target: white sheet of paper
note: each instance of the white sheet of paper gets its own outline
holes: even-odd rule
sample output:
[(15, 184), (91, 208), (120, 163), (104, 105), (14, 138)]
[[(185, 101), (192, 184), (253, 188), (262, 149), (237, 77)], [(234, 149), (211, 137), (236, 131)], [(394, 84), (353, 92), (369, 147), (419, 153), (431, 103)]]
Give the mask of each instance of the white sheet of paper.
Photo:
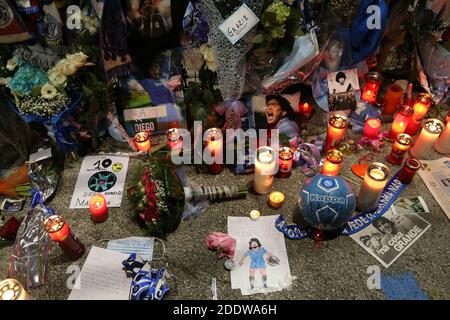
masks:
[(127, 277), (126, 273), (123, 269), (122, 261), (127, 259), (129, 255), (101, 248), (92, 247), (81, 271), (69, 296), (68, 300), (129, 300), (130, 287), (132, 279)]
[(120, 252), (126, 254), (136, 253), (146, 260), (151, 261), (152, 259), (154, 247), (154, 237), (129, 237), (120, 239), (110, 240), (107, 245), (107, 249), (110, 250)]
[(108, 207), (120, 207), (122, 199), (123, 192), (128, 166), (129, 158), (125, 156), (98, 155), (96, 156), (86, 156), (83, 160), (70, 204), (70, 209), (88, 208), (89, 201), (93, 195), (99, 193), (105, 196)]
[[(283, 290), (278, 283), (287, 275), (290, 275), (289, 263), (283, 234), (276, 230), (275, 225), (275, 221), (278, 216), (264, 216), (255, 221), (247, 217), (228, 217), (228, 234), (237, 241), (235, 255), (236, 268), (231, 273), (231, 279), (232, 289), (241, 289), (241, 294), (246, 295), (260, 293), (264, 293)], [(249, 242), (252, 238), (256, 238), (260, 241), (261, 245), (267, 252), (264, 256), (264, 262), (263, 266), (267, 274), (267, 288), (263, 288), (261, 269), (256, 270), (254, 278), (254, 289), (250, 289), (250, 283), (249, 278), (250, 274), (251, 258), (247, 257), (242, 265), (239, 264), (242, 258), (249, 250)], [(268, 252), (281, 260), (278, 265), (272, 266), (267, 263)]]

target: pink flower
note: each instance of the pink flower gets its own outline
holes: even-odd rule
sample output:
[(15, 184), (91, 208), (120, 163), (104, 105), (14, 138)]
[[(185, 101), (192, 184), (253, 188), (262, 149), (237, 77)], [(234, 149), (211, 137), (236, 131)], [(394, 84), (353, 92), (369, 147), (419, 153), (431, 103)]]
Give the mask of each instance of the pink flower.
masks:
[(224, 257), (233, 258), (236, 247), (236, 240), (228, 235), (223, 233), (217, 232), (209, 234), (205, 240), (205, 245), (210, 249), (215, 250), (219, 250), (220, 252), (218, 259), (220, 259)]

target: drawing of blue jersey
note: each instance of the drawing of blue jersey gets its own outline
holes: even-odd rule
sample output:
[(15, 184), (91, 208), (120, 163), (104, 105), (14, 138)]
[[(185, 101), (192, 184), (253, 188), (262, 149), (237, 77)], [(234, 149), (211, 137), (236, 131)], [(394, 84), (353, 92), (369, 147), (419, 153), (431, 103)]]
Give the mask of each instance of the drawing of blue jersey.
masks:
[(266, 268), (266, 264), (264, 258), (264, 256), (267, 251), (262, 247), (258, 248), (260, 249), (254, 250), (250, 250), (244, 255), (250, 257), (251, 260), (250, 269), (261, 269)]

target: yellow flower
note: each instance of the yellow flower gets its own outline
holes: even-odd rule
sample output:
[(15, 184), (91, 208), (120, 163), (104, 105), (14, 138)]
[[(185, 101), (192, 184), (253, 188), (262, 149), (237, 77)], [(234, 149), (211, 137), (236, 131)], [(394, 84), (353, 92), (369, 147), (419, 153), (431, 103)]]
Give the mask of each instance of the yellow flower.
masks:
[(54, 67), (56, 68), (51, 69), (48, 73), (50, 84), (56, 87), (65, 87), (67, 80), (67, 78), (60, 66), (59, 68)]
[(206, 63), (207, 69), (211, 70), (211, 71), (215, 72), (217, 71), (217, 67), (212, 48), (205, 44), (201, 46), (200, 47), (199, 49), (203, 56)]
[(69, 64), (73, 64), (77, 69), (83, 67), (85, 64), (86, 66), (88, 56), (86, 55), (82, 52), (78, 52), (78, 53), (66, 55), (66, 59)]
[(41, 96), (46, 99), (52, 99), (56, 96), (57, 92), (56, 88), (53, 86), (49, 84), (45, 84), (41, 89)]
[(17, 66), (17, 62), (15, 58), (12, 58), (7, 61), (6, 69), (9, 71), (13, 71)]

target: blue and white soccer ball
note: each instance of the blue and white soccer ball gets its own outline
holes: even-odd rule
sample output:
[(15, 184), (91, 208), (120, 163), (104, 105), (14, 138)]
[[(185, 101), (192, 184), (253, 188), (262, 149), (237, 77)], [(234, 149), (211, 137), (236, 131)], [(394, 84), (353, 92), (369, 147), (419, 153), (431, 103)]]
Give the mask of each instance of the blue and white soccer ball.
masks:
[(343, 226), (351, 217), (356, 205), (356, 201), (354, 193), (348, 183), (341, 177), (318, 175), (307, 180), (301, 189), (299, 202), (300, 212), (308, 224), (314, 227), (329, 231), (336, 230)]

